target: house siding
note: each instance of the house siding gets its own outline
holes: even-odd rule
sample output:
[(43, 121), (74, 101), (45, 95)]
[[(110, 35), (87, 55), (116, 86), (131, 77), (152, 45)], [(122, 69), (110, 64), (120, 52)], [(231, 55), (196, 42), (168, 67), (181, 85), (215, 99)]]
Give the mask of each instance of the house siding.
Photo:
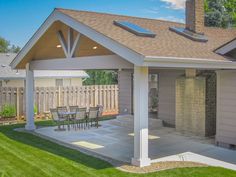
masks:
[[(35, 87), (55, 87), (56, 85), (56, 79), (52, 78), (38, 78), (36, 79), (35, 80)], [(18, 79), (16, 80), (2, 81), (2, 87), (24, 87), (24, 80), (22, 79)], [(80, 78), (64, 78), (63, 81), (63, 86), (78, 86), (78, 87), (82, 86), (82, 79)]]
[(132, 75), (133, 71), (131, 70), (121, 70), (123, 71), (119, 71), (118, 75), (118, 79), (119, 97), (119, 114), (132, 114), (133, 110), (132, 109), (133, 105), (132, 104), (133, 101), (131, 100), (133, 99), (132, 92), (133, 79)]
[(236, 145), (236, 92), (236, 71), (217, 71), (217, 118), (216, 137), (216, 141), (218, 145), (223, 146)]
[(159, 91), (158, 95), (159, 99), (158, 104), (158, 118), (162, 120), (167, 126), (171, 126), (174, 127), (175, 125), (175, 106), (176, 82), (176, 78), (184, 74), (184, 71), (174, 70), (165, 70), (157, 72), (159, 73)]

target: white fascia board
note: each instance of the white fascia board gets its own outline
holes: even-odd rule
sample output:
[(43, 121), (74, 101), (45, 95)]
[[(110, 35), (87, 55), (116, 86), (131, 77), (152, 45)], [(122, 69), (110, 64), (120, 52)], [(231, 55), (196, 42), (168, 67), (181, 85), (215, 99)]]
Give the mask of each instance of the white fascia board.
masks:
[(143, 56), (128, 48), (110, 38), (83, 24), (74, 19), (69, 16), (62, 13), (57, 10), (54, 10), (45, 21), (32, 37), (22, 49), (11, 63), (10, 66), (15, 69), (17, 65), (36, 43), (40, 38), (55, 21), (60, 21), (65, 24), (69, 26), (77, 31), (82, 34), (93, 40), (113, 52), (130, 62), (136, 65), (142, 65), (144, 57)]
[(236, 39), (227, 44), (221, 47), (215, 51), (217, 54), (225, 55), (227, 53), (231, 51), (236, 48)]
[(151, 56), (147, 56), (144, 60), (144, 66), (156, 67), (171, 68), (190, 68), (209, 69), (236, 69), (236, 62), (230, 61), (222, 61), (210, 59), (205, 59), (191, 58), (187, 58), (169, 57), (165, 57)]
[(34, 34), (22, 49), (17, 55), (14, 59), (10, 64), (10, 65), (13, 69), (16, 68), (17, 64), (21, 63), (20, 62), (30, 50), (36, 43), (40, 38), (47, 30), (53, 23), (54, 22), (57, 20), (55, 10), (48, 16), (48, 17), (40, 27)]

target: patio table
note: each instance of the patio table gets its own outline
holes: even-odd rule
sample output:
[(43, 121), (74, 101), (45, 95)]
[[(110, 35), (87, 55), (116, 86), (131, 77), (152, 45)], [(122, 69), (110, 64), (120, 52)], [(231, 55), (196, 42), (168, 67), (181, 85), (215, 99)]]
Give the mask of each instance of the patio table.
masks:
[(70, 129), (70, 124), (69, 126), (70, 120), (70, 118), (73, 118), (71, 117), (77, 113), (75, 112), (60, 112), (59, 114), (66, 118), (68, 122), (68, 126), (67, 124), (68, 128), (69, 131)]

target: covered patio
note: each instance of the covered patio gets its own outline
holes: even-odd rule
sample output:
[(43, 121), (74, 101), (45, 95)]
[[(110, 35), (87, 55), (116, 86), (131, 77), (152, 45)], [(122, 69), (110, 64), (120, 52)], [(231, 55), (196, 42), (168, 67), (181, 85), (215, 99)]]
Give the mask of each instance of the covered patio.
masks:
[[(110, 28), (99, 24), (91, 27), (94, 23), (93, 17), (89, 18), (88, 13), (84, 12), (77, 16), (74, 11), (59, 9), (55, 9), (53, 12), (16, 57), (12, 63), (12, 67), (16, 69), (26, 69), (26, 112), (27, 122), (25, 129), (31, 131), (35, 131), (46, 136), (75, 145), (84, 146), (93, 146), (92, 151), (99, 153), (109, 152), (112, 157), (119, 160), (131, 162), (134, 165), (142, 167), (150, 165), (156, 159), (189, 151), (194, 152), (205, 152), (214, 145), (203, 145), (200, 143), (195, 143), (190, 138), (182, 137), (175, 133), (175, 129), (169, 128), (162, 128), (157, 125), (155, 128), (150, 130), (148, 114), (149, 73), (160, 73), (163, 82), (159, 83), (163, 92), (158, 93), (163, 96), (163, 103), (160, 99), (160, 105), (159, 110), (165, 118), (167, 114), (167, 123), (175, 123), (176, 117), (182, 119), (176, 122), (181, 126), (189, 117), (194, 120), (200, 116), (203, 117), (201, 127), (196, 126), (196, 131), (201, 130), (201, 132), (196, 132), (202, 135), (206, 135), (205, 128), (205, 97), (203, 87), (206, 80), (196, 78), (198, 71), (205, 70), (232, 69), (236, 68), (235, 62), (206, 59), (191, 59), (184, 57), (160, 57), (147, 55), (149, 50), (144, 49), (145, 43), (142, 38), (138, 38), (132, 34), (116, 26), (114, 29), (113, 37), (110, 33)], [(133, 114), (132, 126), (123, 128), (112, 123), (103, 122), (102, 128), (80, 132), (65, 132), (61, 134), (53, 132), (53, 128), (48, 128), (36, 129), (34, 122), (34, 70), (88, 70), (91, 69), (110, 69), (119, 71), (119, 110), (121, 115), (126, 114), (126, 115)], [(112, 16), (106, 19), (111, 21), (110, 25), (113, 25), (113, 20), (127, 20), (126, 17)], [(180, 77), (179, 82), (179, 87), (175, 86), (176, 78)], [(148, 38), (146, 42), (153, 43), (152, 39)], [(174, 32), (168, 31), (169, 35), (176, 35)], [(150, 54), (157, 49), (150, 50)], [(175, 94), (179, 99), (175, 101)], [(98, 30), (104, 29), (103, 33)], [(198, 96), (194, 95), (197, 90)], [(234, 157), (229, 154), (228, 158)], [(102, 14), (100, 18), (105, 17)], [(185, 97), (186, 94), (191, 96)], [(107, 20), (103, 23), (107, 24)], [(196, 111), (196, 107), (200, 108)], [(138, 42), (137, 44), (131, 42)], [(183, 98), (190, 98), (189, 100)], [(116, 153), (113, 152), (117, 149)], [(131, 18), (129, 20), (135, 20)], [(188, 104), (190, 102), (194, 104)]]
[[(149, 156), (151, 159), (151, 163), (157, 162), (174, 161), (186, 161), (201, 163), (213, 166), (218, 166), (231, 169), (236, 169), (236, 154), (231, 150), (221, 148), (214, 145), (214, 138), (203, 138), (196, 136), (192, 136), (186, 135), (176, 132), (174, 128), (169, 128), (161, 126), (158, 120), (153, 119), (149, 121), (150, 125), (149, 128)], [(42, 136), (47, 139), (68, 145), (70, 147), (80, 150), (86, 150), (103, 158), (119, 161), (121, 163), (130, 163), (134, 148), (134, 141), (133, 137), (134, 135), (131, 117), (123, 116), (116, 119), (100, 122), (101, 126), (97, 129), (95, 128), (77, 131), (73, 130), (64, 132), (58, 132), (53, 130), (57, 127), (50, 127), (40, 128), (35, 131), (38, 135)]]

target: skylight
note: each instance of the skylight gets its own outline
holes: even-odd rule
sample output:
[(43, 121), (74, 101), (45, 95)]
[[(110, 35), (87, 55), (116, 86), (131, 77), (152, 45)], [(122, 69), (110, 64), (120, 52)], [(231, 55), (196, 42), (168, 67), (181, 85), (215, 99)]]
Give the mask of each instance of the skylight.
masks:
[(141, 27), (133, 23), (126, 21), (114, 21), (114, 24), (134, 34), (138, 36), (147, 37), (153, 37), (153, 39), (156, 35), (156, 34), (149, 30)]

